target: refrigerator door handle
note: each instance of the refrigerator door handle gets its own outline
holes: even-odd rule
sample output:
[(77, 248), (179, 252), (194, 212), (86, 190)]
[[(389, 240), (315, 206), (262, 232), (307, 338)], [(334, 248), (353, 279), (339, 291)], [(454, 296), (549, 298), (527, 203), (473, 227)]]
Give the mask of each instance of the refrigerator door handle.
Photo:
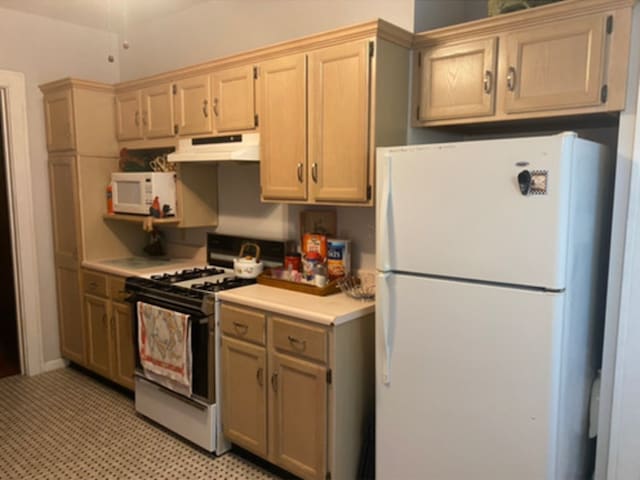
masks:
[(376, 230), (378, 233), (378, 269), (382, 271), (387, 271), (391, 270), (390, 261), (390, 250), (392, 223), (389, 219), (390, 206), (392, 194), (391, 187), (391, 159), (390, 155), (383, 156), (384, 173), (381, 172), (381, 185), (378, 191), (380, 192), (377, 226)]
[(382, 327), (382, 332), (384, 345), (381, 351), (382, 359), (382, 380), (384, 385), (390, 385), (391, 381), (391, 360), (393, 349), (393, 345), (395, 333), (395, 319), (392, 315), (393, 309), (393, 305), (392, 301), (393, 297), (390, 286), (391, 273), (380, 273), (378, 276), (380, 282), (385, 284), (379, 289), (378, 298), (378, 303), (377, 307), (380, 311)]

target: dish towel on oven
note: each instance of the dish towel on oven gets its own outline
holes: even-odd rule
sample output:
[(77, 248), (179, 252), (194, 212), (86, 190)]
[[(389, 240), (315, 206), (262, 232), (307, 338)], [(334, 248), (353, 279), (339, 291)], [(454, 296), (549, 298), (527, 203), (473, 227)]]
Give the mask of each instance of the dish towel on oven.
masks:
[(184, 395), (190, 396), (192, 392), (192, 367), (191, 334), (189, 315), (177, 312), (142, 302), (137, 302), (138, 322), (138, 345), (141, 363), (146, 377), (153, 381)]

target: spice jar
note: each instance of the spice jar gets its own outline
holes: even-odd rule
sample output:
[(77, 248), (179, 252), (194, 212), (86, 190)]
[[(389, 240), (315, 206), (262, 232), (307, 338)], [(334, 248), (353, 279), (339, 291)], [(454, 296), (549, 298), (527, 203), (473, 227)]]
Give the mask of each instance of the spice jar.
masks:
[(328, 275), (327, 267), (322, 263), (317, 263), (314, 268), (314, 277), (313, 275), (314, 284), (319, 287), (325, 287), (327, 283), (327, 279)]

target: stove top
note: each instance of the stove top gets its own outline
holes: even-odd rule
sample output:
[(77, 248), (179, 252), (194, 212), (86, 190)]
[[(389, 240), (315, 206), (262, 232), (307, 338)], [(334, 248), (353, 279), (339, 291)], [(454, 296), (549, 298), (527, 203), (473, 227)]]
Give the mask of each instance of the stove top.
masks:
[(219, 291), (240, 287), (256, 283), (256, 279), (247, 279), (239, 278), (234, 275), (233, 270), (210, 265), (201, 267), (196, 267), (174, 272), (151, 275), (147, 277), (129, 277), (126, 281), (126, 290), (132, 292), (145, 292), (200, 300)]
[(228, 272), (223, 269), (212, 266), (205, 266), (201, 267), (195, 267), (171, 273), (166, 273), (151, 275), (150, 278), (161, 282), (173, 284), (187, 281), (195, 279), (199, 279), (214, 276), (222, 275)]
[(238, 253), (245, 242), (255, 243), (259, 245), (261, 253), (261, 259), (267, 266), (280, 265), (284, 254), (284, 242), (254, 239), (216, 234), (207, 234), (207, 260), (209, 264), (196, 266), (184, 270), (150, 275), (143, 277), (136, 276), (126, 278), (125, 289), (130, 293), (142, 293), (174, 301), (182, 300), (195, 303), (220, 291), (256, 283), (256, 279), (244, 279), (236, 277), (232, 269), (233, 259)]

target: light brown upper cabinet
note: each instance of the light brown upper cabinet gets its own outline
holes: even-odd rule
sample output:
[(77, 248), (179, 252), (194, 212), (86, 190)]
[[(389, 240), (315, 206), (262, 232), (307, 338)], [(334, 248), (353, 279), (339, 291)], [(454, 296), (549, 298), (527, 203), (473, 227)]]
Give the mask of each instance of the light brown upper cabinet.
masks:
[(260, 127), (261, 137), (260, 155), (261, 157), (260, 170), (263, 200), (280, 200), (303, 201), (307, 200), (307, 183), (308, 173), (307, 150), (306, 65), (306, 54), (296, 54), (265, 62), (260, 65), (260, 76), (257, 95), (262, 122)]
[(142, 103), (140, 90), (134, 90), (115, 95), (116, 129), (116, 133), (118, 140), (135, 140), (143, 138), (143, 134), (141, 114), (141, 107)]
[(116, 134), (119, 141), (140, 140), (144, 138), (154, 139), (174, 136), (175, 127), (174, 120), (174, 99), (172, 83), (164, 82), (141, 89), (130, 90), (119, 92), (115, 95)]
[(332, 45), (274, 59), (260, 64), (258, 80), (258, 112), (260, 116), (262, 201), (367, 206), (373, 204), (373, 190), (375, 146), (406, 143), (406, 110), (408, 74), (408, 52), (406, 48), (379, 38), (365, 38), (346, 42), (334, 41)]
[(610, 17), (602, 15), (592, 15), (587, 17), (557, 22), (551, 25), (505, 34), (506, 60), (506, 90), (504, 94), (504, 109), (506, 113), (597, 106), (606, 101), (605, 58), (607, 39), (607, 23)]
[(157, 85), (152, 86), (142, 89), (142, 120), (145, 137), (150, 138), (169, 137), (175, 135), (174, 114), (173, 85), (170, 83), (162, 83)]
[(317, 202), (364, 202), (368, 201), (369, 175), (369, 164), (368, 160), (369, 138), (368, 126), (370, 103), (369, 93), (371, 64), (374, 43), (365, 40), (347, 43), (314, 51), (309, 54), (309, 103), (308, 154), (311, 176), (310, 195)]
[(70, 150), (74, 148), (75, 144), (75, 125), (73, 119), (73, 107), (71, 90), (66, 89), (54, 92), (46, 96), (44, 100), (46, 128), (46, 132), (47, 148), (49, 152)]
[(175, 113), (176, 117), (177, 133), (181, 135), (193, 135), (210, 133), (212, 129), (211, 94), (210, 79), (210, 75), (201, 75), (177, 81), (175, 85)]
[(493, 115), (495, 107), (495, 81), (498, 38), (489, 38), (447, 46), (435, 47), (417, 53), (418, 66), (422, 69), (422, 81), (417, 116), (420, 121), (454, 118)]
[(624, 109), (632, 0), (590, 0), (588, 7), (583, 8), (572, 1), (562, 2), (417, 34), (414, 40), (414, 60), (415, 70), (412, 117), (415, 126), (432, 126), (560, 116), (617, 111)]
[(214, 131), (218, 133), (252, 130), (256, 128), (257, 122), (255, 111), (255, 81), (256, 71), (252, 64), (244, 66), (217, 71), (212, 74), (212, 104)]

